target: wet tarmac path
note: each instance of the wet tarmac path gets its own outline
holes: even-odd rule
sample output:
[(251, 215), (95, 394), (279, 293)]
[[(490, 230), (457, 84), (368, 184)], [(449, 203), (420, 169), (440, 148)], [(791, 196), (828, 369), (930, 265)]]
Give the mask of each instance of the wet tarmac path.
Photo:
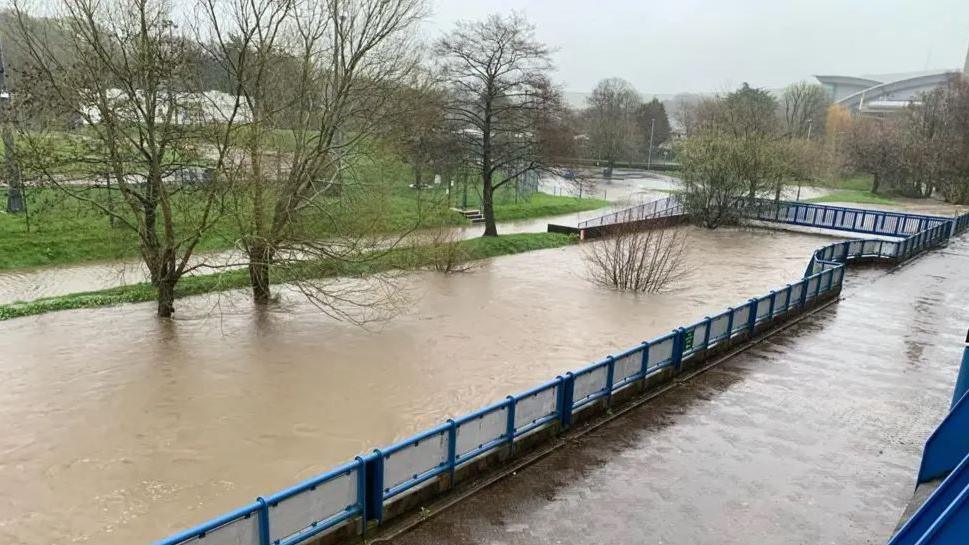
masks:
[(443, 544), (664, 544), (853, 545), (885, 543), (912, 493), (922, 445), (947, 410), (969, 318), (969, 237), (964, 236), (945, 248), (888, 274), (882, 269), (852, 269), (847, 277), (843, 300), (600, 428), (436, 516), (392, 541), (394, 545)]

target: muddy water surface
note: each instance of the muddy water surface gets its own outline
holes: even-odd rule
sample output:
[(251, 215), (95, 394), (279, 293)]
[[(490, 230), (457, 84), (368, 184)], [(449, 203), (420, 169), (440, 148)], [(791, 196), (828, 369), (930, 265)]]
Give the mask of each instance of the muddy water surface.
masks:
[(176, 321), (155, 320), (150, 304), (54, 313), (0, 323), (0, 527), (0, 544), (88, 542), (109, 545), (144, 544), (318, 473), (339, 462), (552, 377), (800, 277), (811, 251), (832, 240), (808, 235), (752, 230), (690, 230), (689, 277), (674, 291), (660, 295), (632, 296), (594, 287), (585, 280), (581, 246), (497, 258), (459, 275), (417, 274), (406, 279), (413, 310), (370, 331), (332, 320), (294, 298), (277, 311), (256, 313), (239, 294), (182, 299)]

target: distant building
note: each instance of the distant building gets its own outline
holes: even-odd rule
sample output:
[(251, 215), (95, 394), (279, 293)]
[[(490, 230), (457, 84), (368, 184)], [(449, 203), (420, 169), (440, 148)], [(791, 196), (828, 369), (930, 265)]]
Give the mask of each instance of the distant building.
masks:
[(962, 71), (956, 70), (943, 70), (913, 73), (866, 77), (841, 76), (837, 75), (821, 75), (815, 76), (828, 92), (834, 102), (854, 112), (882, 115), (902, 110), (912, 104), (918, 103), (922, 95), (944, 85), (953, 77), (961, 73), (969, 75), (969, 51), (967, 51), (966, 63)]

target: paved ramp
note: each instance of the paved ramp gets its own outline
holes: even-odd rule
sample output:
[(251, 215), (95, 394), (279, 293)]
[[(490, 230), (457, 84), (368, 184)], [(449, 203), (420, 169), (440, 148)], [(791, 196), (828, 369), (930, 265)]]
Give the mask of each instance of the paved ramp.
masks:
[(843, 300), (774, 337), (598, 429), (391, 541), (395, 544), (621, 544), (877, 544), (886, 542), (913, 492), (922, 444), (947, 411), (969, 314), (969, 236), (890, 274), (882, 270), (851, 270)]

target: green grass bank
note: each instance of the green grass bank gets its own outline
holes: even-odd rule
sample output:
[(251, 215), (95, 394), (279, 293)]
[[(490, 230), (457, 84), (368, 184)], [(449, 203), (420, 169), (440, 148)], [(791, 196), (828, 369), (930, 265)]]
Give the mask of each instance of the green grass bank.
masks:
[[(351, 263), (333, 260), (312, 262), (296, 267), (277, 268), (271, 272), (275, 284), (306, 279), (345, 276), (362, 276), (390, 270), (417, 270), (432, 265), (437, 258), (434, 253), (401, 249), (383, 253), (371, 259)], [(101, 307), (129, 303), (148, 302), (156, 299), (156, 289), (147, 282), (109, 289), (37, 299), (32, 301), (0, 305), (0, 321), (63, 310)], [(524, 233), (485, 238), (477, 238), (459, 241), (454, 244), (463, 261), (471, 261), (544, 249), (562, 247), (578, 242), (575, 237), (552, 233)], [(176, 298), (249, 287), (249, 279), (246, 269), (236, 269), (213, 274), (189, 276), (182, 279), (176, 289)]]

